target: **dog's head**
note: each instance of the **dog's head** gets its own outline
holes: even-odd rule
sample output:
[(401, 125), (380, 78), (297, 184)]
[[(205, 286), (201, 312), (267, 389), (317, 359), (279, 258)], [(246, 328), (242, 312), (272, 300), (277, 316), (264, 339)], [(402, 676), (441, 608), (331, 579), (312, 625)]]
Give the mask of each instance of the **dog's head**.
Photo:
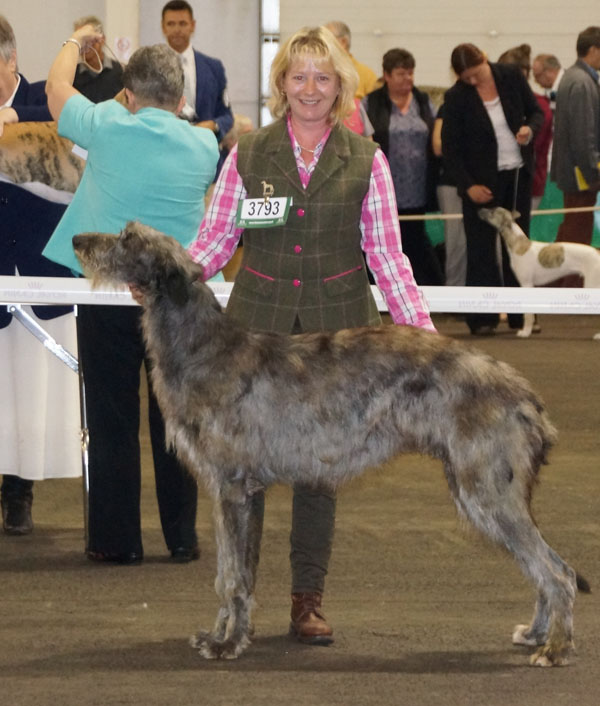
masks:
[(479, 208), (478, 213), (479, 217), (500, 231), (506, 229), (510, 230), (514, 219), (518, 217), (519, 213), (514, 215), (506, 209), (501, 207), (496, 207), (494, 208)]
[(73, 237), (73, 247), (85, 275), (93, 281), (94, 286), (101, 284), (115, 284), (132, 285), (146, 297), (166, 296), (177, 304), (182, 305), (187, 302), (192, 284), (203, 279), (203, 268), (194, 262), (177, 240), (138, 222), (129, 222), (119, 235), (100, 233), (84, 233)]

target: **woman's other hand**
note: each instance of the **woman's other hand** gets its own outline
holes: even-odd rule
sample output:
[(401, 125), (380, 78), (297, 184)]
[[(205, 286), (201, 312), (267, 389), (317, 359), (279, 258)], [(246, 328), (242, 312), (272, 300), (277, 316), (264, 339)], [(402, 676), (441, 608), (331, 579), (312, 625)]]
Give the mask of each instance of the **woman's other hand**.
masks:
[(128, 286), (132, 297), (138, 304), (143, 305), (144, 303), (144, 295), (141, 289), (139, 289), (136, 285), (130, 284)]
[(481, 204), (486, 203), (492, 200), (493, 196), (492, 192), (489, 188), (484, 185), (473, 185), (467, 189), (467, 194), (471, 200), (475, 203)]
[(519, 130), (516, 135), (516, 140), (519, 145), (527, 145), (531, 140), (533, 136), (532, 130), (528, 125), (523, 125)]

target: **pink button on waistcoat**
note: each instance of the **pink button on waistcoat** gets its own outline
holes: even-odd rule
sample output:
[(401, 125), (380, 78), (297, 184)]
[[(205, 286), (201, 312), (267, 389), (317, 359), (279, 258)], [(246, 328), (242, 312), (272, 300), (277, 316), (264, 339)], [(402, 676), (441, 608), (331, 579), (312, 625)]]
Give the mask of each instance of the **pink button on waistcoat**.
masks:
[(303, 217), (305, 214), (305, 210), (301, 208), (300, 207), (297, 211), (297, 215), (300, 217)]
[(294, 247), (294, 251), (297, 255), (298, 254), (301, 252), (302, 252), (302, 246), (298, 245), (295, 245)]
[(300, 287), (301, 285), (301, 280), (297, 279), (294, 279), (293, 281), (293, 285), (296, 287)]

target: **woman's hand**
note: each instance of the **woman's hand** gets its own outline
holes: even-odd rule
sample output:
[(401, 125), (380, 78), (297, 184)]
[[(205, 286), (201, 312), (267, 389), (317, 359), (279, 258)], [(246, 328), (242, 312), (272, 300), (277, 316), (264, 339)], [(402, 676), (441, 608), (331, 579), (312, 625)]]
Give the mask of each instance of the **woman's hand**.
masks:
[(138, 304), (143, 305), (145, 297), (141, 289), (135, 285), (129, 284), (128, 286), (132, 297)]
[(5, 124), (15, 123), (19, 122), (18, 113), (11, 107), (0, 109), (0, 137), (2, 136)]
[(59, 120), (63, 107), (69, 98), (79, 92), (72, 86), (75, 75), (79, 58), (92, 44), (104, 36), (93, 26), (88, 24), (74, 31), (70, 37), (63, 44), (50, 68), (46, 84), (46, 92), (48, 99), (48, 107), (55, 122)]
[(492, 192), (489, 188), (484, 185), (473, 185), (467, 189), (467, 194), (471, 200), (475, 203), (482, 204), (486, 203), (492, 200), (493, 196)]
[(527, 125), (523, 125), (519, 130), (516, 135), (516, 140), (519, 145), (527, 145), (531, 140), (533, 136), (533, 132), (531, 128)]
[(74, 31), (71, 35), (71, 39), (75, 40), (80, 44), (82, 53), (83, 53), (95, 43), (104, 39), (104, 35), (96, 30), (98, 29), (93, 25), (87, 24)]

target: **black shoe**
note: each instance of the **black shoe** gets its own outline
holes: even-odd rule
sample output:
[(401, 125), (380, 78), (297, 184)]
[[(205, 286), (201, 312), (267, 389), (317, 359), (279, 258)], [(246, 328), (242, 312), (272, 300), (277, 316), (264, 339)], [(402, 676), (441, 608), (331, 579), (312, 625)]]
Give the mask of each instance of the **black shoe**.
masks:
[(1, 507), (3, 523), (3, 529), (6, 534), (13, 535), (26, 535), (31, 533), (33, 529), (33, 524), (31, 512), (32, 502), (32, 498), (27, 496), (25, 497), (2, 497), (1, 502)]
[(198, 560), (200, 556), (200, 550), (197, 546), (192, 548), (182, 547), (178, 547), (172, 550), (171, 551), (171, 557), (174, 562), (179, 563), (188, 563), (195, 560)]
[(122, 565), (131, 565), (140, 564), (143, 560), (143, 554), (135, 552), (123, 553), (106, 553), (102, 552), (86, 551), (86, 555), (89, 560), (96, 562), (116, 563)]
[(471, 330), (471, 335), (480, 336), (491, 336), (495, 335), (495, 327), (490, 325), (483, 325), (478, 327)]

